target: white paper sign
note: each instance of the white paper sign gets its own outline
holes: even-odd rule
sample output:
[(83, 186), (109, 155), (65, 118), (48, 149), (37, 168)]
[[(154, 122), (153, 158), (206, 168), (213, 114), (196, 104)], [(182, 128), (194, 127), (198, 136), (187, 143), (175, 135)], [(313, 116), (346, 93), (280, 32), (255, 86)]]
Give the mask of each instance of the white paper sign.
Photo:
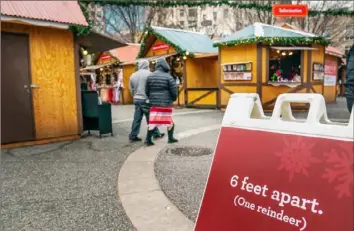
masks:
[(330, 75), (325, 75), (324, 80), (324, 86), (335, 86), (336, 84), (336, 76)]
[(252, 79), (252, 75), (251, 72), (225, 72), (224, 75), (224, 80), (250, 80)]

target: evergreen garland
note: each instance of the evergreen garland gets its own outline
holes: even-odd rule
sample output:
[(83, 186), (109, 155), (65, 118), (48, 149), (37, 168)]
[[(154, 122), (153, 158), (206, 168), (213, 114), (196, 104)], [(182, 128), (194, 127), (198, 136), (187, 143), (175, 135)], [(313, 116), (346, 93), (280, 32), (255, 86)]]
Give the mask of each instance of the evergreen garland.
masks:
[(170, 45), (175, 49), (178, 54), (185, 56), (194, 57), (194, 55), (193, 53), (188, 51), (189, 52), (188, 56), (186, 53), (187, 51), (183, 49), (179, 46), (175, 44), (163, 36), (155, 32), (152, 27), (148, 26), (146, 26), (144, 32), (145, 33), (144, 38), (140, 46), (140, 48), (137, 58), (141, 58), (144, 57), (145, 53), (144, 54), (146, 47), (146, 43), (148, 39), (150, 36), (154, 36), (164, 42)]
[(93, 22), (94, 21), (90, 20), (87, 10), (88, 1), (83, 2), (81, 1), (80, 0), (79, 5), (88, 24), (88, 26), (72, 25), (69, 26), (69, 29), (77, 36), (86, 36), (91, 33), (91, 32), (93, 28)]
[[(264, 11), (272, 11), (272, 4), (250, 3), (243, 3), (238, 1), (220, 0), (108, 0), (94, 1), (90, 0), (89, 2), (96, 2), (94, 3), (102, 6), (107, 5), (128, 6), (133, 5), (155, 7), (165, 7), (163, 8), (183, 6), (189, 7), (210, 6), (215, 6), (213, 7), (225, 5), (234, 8), (236, 7), (242, 9), (252, 9)], [(309, 10), (309, 16), (323, 15), (338, 16), (354, 16), (354, 10), (340, 9), (331, 10), (331, 9), (323, 11), (315, 10)]]
[(213, 47), (226, 46), (235, 46), (240, 45), (255, 44), (260, 42), (271, 45), (275, 44), (278, 45), (303, 45), (320, 44), (326, 46), (330, 44), (330, 41), (322, 37), (255, 37), (255, 38), (240, 40), (231, 41), (223, 42), (218, 42), (214, 43)]
[[(98, 5), (102, 6), (109, 5), (113, 5), (125, 7), (132, 5), (144, 6), (155, 7), (162, 7), (166, 8), (171, 7), (176, 7), (180, 6), (193, 7), (203, 6), (207, 5), (216, 7), (217, 6), (226, 5), (230, 7), (244, 9), (253, 9), (261, 11), (265, 11), (272, 12), (272, 4), (248, 3), (244, 3), (236, 1), (220, 0), (159, 0), (103, 0), (99, 1), (91, 0), (79, 0), (79, 4), (82, 11), (89, 25), (85, 26), (71, 25), (70, 28), (77, 36), (84, 36), (88, 35), (91, 31), (93, 26), (93, 21), (89, 20), (88, 13), (86, 9), (88, 4), (93, 2)], [(311, 17), (319, 15), (330, 16), (347, 16), (354, 17), (354, 10), (338, 9), (331, 9), (323, 11), (313, 10), (309, 9), (308, 16)]]

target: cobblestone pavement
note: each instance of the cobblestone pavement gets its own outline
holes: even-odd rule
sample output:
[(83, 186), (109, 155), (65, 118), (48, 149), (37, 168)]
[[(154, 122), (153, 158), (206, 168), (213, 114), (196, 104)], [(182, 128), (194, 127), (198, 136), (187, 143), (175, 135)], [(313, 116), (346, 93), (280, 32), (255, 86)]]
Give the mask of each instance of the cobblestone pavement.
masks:
[[(63, 230), (85, 230), (89, 231), (110, 230), (128, 231), (135, 230), (124, 211), (117, 195), (117, 182), (119, 170), (127, 157), (135, 150), (144, 144), (140, 143), (131, 144), (127, 141), (130, 130), (133, 106), (114, 106), (112, 112), (113, 119), (117, 121), (114, 125), (114, 137), (108, 136), (100, 139), (97, 135), (87, 136), (79, 140), (7, 150), (2, 150), (0, 173), (1, 187), (0, 230), (4, 231), (35, 230), (46, 230), (50, 231)], [(197, 128), (201, 126), (220, 122), (223, 114), (216, 110), (201, 114), (205, 117), (201, 122), (199, 112), (193, 109), (184, 109), (176, 110), (176, 114), (187, 112), (198, 112), (193, 114), (175, 116), (176, 132)], [(141, 136), (145, 137), (146, 125), (143, 124)]]
[[(0, 216), (0, 230), (6, 231), (33, 230), (110, 230), (129, 231), (134, 229), (117, 196), (117, 177), (120, 169), (127, 156), (142, 145), (142, 143), (129, 144), (127, 137), (130, 130), (133, 106), (113, 106), (112, 115), (114, 122), (114, 137), (107, 136), (101, 139), (94, 135), (86, 136), (79, 140), (7, 150), (2, 150), (0, 172), (1, 187)], [(212, 155), (210, 154), (199, 156), (181, 156), (177, 154), (162, 154), (156, 164), (156, 174), (166, 195), (193, 221), (197, 213)], [(175, 112), (189, 114), (174, 116), (177, 133), (221, 122), (223, 113), (215, 110), (204, 112), (194, 109), (182, 109)], [(194, 146), (213, 149), (217, 139), (218, 131), (204, 133), (181, 141), (178, 145), (182, 147)], [(350, 116), (337, 103), (329, 113), (332, 118), (331, 111), (339, 110), (334, 115), (341, 114), (340, 119), (345, 119)], [(143, 122), (142, 138), (145, 134), (146, 126)]]
[[(181, 140), (175, 147), (186, 148), (191, 147), (210, 148), (212, 151), (206, 152), (201, 156), (176, 155), (165, 149), (161, 151), (157, 160), (155, 163), (155, 174), (159, 182), (162, 189), (166, 195), (187, 217), (193, 221), (195, 221), (202, 198), (213, 155), (213, 151), (215, 147), (219, 134), (219, 130), (216, 130), (203, 133), (196, 136)], [(348, 120), (350, 115), (346, 107), (346, 101), (342, 98), (338, 98), (336, 104), (327, 105), (329, 119), (342, 121), (344, 122)], [(297, 113), (293, 116), (297, 118), (304, 118), (308, 113)]]

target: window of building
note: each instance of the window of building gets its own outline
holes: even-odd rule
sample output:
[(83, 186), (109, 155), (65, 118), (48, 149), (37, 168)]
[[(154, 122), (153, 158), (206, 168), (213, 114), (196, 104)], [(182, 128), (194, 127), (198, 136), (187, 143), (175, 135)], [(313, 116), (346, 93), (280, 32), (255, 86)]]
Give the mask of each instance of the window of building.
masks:
[(188, 12), (188, 16), (191, 17), (197, 17), (197, 9), (189, 9)]
[(190, 25), (188, 26), (188, 30), (193, 31), (195, 31), (196, 28), (194, 27), (196, 26)]
[(179, 24), (180, 26), (184, 27), (185, 23), (184, 21), (180, 21)]
[(185, 9), (180, 9), (180, 17), (184, 17), (184, 12), (185, 14), (184, 10)]
[(352, 25), (347, 25), (346, 28), (346, 32), (345, 36), (346, 40), (354, 39), (354, 26)]
[(213, 12), (213, 18), (215, 22), (217, 19), (217, 12)]
[(327, 31), (324, 31), (322, 36), (328, 38), (330, 37), (330, 32), (326, 30)]
[(197, 22), (195, 21), (188, 21), (189, 28), (190, 27), (196, 28), (195, 27), (197, 26)]
[(228, 18), (229, 16), (229, 9), (224, 9), (224, 12), (223, 10), (224, 16), (223, 14), (224, 18)]
[(170, 13), (172, 18), (174, 18), (174, 10), (171, 10)]

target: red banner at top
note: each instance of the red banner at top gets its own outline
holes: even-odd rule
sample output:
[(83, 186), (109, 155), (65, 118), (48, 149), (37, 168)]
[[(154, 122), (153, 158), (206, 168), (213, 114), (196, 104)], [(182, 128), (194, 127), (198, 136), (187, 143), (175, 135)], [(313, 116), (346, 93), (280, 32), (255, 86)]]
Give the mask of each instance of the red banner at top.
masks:
[(283, 4), (275, 4), (277, 5), (273, 5), (272, 11), (274, 16), (277, 17), (304, 17), (308, 16), (308, 6), (306, 5), (301, 5)]

